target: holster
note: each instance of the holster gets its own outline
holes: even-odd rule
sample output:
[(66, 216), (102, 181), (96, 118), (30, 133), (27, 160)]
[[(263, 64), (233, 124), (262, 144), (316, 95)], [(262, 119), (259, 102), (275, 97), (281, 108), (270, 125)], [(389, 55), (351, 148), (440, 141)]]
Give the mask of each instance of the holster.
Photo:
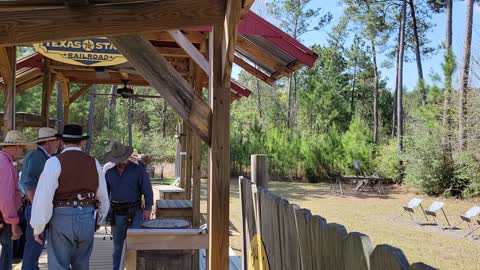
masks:
[(134, 202), (118, 202), (112, 201), (111, 204), (111, 208), (109, 213), (110, 225), (113, 226), (115, 225), (115, 216), (117, 215), (126, 216), (127, 218), (127, 226), (131, 226), (132, 223), (135, 216), (136, 211), (140, 210), (141, 208), (141, 200)]

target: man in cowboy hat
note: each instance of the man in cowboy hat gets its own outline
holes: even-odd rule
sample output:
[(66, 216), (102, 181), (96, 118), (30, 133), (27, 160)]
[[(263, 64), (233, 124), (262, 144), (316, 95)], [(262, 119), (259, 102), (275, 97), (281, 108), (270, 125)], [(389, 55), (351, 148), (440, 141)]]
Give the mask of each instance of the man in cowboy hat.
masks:
[(26, 142), (24, 135), (20, 131), (12, 130), (7, 133), (5, 139), (0, 145), (1, 149), (0, 154), (0, 239), (1, 252), (0, 257), (0, 269), (4, 270), (8, 270), (12, 269), (12, 240), (18, 240), (22, 233), (19, 225), (19, 218), (18, 211), (21, 205), (21, 195), (17, 188), (18, 182), (17, 172), (13, 164), (16, 161), (22, 156), (26, 147), (33, 147), (33, 145)]
[(47, 247), (48, 255), (48, 268), (58, 270), (68, 269), (81, 270), (89, 268), (89, 260), (93, 247), (93, 243), (96, 224), (95, 217), (97, 210), (101, 220), (107, 215), (109, 207), (108, 195), (105, 178), (101, 167), (96, 159), (81, 151), (82, 142), (89, 136), (83, 136), (82, 127), (77, 125), (66, 125), (62, 134), (55, 134), (60, 139), (64, 149), (60, 154), (47, 160), (43, 171), (40, 176), (33, 201), (31, 219), (30, 223), (33, 229), (35, 239), (40, 245), (45, 240), (40, 237), (48, 223), (50, 228), (47, 235), (48, 243)]
[[(28, 153), (24, 159), (20, 181), (21, 188), (26, 195), (28, 202), (25, 208), (25, 220), (29, 223), (31, 215), (31, 203), (33, 201), (37, 184), (46, 162), (51, 156), (57, 152), (59, 145), (59, 141), (55, 135), (57, 130), (47, 127), (41, 127), (38, 132), (38, 136), (35, 142), (37, 145), (37, 149)], [(36, 242), (33, 235), (33, 228), (28, 224), (26, 231), (26, 241), (23, 255), (22, 270), (39, 270), (38, 261), (43, 249), (43, 246)], [(46, 235), (44, 231), (42, 237), (44, 240)]]
[[(133, 148), (129, 146), (125, 146), (116, 142), (112, 146), (111, 151), (104, 155), (109, 162), (115, 163), (115, 166), (107, 171), (105, 176), (111, 200), (110, 222), (112, 227), (112, 232), (114, 244), (113, 261), (113, 270), (119, 269), (123, 244), (126, 237), (127, 228), (140, 228), (143, 221), (150, 219), (153, 202), (153, 193), (150, 180), (144, 169), (140, 166), (130, 161), (128, 161), (133, 152)], [(144, 196), (145, 203), (145, 207), (142, 211), (142, 196)]]

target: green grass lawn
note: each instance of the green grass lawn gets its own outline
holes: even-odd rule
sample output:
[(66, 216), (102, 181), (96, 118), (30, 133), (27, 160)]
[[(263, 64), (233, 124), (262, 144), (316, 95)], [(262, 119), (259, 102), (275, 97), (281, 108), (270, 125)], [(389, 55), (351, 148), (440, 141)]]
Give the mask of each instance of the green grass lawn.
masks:
[(173, 184), (175, 182), (175, 178), (171, 177), (172, 178), (166, 177), (162, 178), (164, 179), (154, 178), (152, 178), (151, 181), (152, 184)]
[[(340, 223), (345, 226), (348, 232), (357, 231), (368, 235), (373, 245), (385, 243), (402, 249), (410, 263), (417, 262), (423, 262), (441, 269), (480, 269), (480, 241), (472, 238), (464, 239), (466, 224), (458, 226), (463, 230), (451, 231), (444, 231), (435, 226), (418, 226), (405, 215), (396, 221), (392, 220), (401, 213), (401, 206), (415, 196), (424, 199), (423, 206), (427, 208), (433, 199), (446, 202), (445, 210), (451, 223), (455, 224), (460, 221), (459, 214), (463, 213), (469, 208), (480, 203), (480, 200), (464, 200), (433, 198), (416, 194), (410, 191), (397, 189), (390, 192), (388, 196), (381, 198), (370, 192), (354, 193), (349, 186), (343, 198), (330, 192), (330, 186), (326, 184), (271, 182), (269, 189), (303, 208), (310, 209), (313, 215), (320, 215), (326, 218), (328, 222)], [(238, 179), (231, 179), (230, 218), (233, 225), (240, 230), (241, 226), (240, 213), (240, 203), (238, 191)], [(235, 234), (231, 239), (230, 244), (237, 252), (241, 251), (241, 236)], [(440, 222), (444, 221), (443, 217), (439, 217)], [(201, 211), (205, 210), (205, 203)]]

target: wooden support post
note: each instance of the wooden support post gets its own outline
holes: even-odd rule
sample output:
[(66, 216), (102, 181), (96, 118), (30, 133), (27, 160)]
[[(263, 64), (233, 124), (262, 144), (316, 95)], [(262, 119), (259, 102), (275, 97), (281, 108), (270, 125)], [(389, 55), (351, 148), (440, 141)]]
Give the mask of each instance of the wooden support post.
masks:
[(43, 72), (42, 95), (42, 103), (41, 114), (44, 126), (49, 126), (50, 110), (50, 102), (53, 89), (55, 80), (55, 76), (53, 76), (50, 70), (50, 60), (48, 59), (44, 59), (45, 63)]
[[(192, 193), (192, 207), (193, 215), (192, 219), (194, 228), (200, 226), (200, 211), (201, 189), (201, 141), (199, 137), (195, 134), (193, 134), (192, 139), (192, 155), (193, 159), (192, 164), (192, 184), (193, 188)], [(202, 96), (203, 82), (203, 78), (202, 69), (198, 65), (195, 66), (194, 87), (195, 95)], [(201, 50), (206, 51), (206, 42), (201, 42)]]
[(185, 189), (186, 183), (186, 136), (186, 132), (185, 127), (187, 126), (184, 121), (179, 125), (180, 143), (180, 187), (184, 189)]
[(210, 35), (209, 57), (210, 69), (209, 92), (209, 101), (212, 111), (211, 136), (211, 145), (209, 148), (209, 187), (208, 191), (209, 203), (208, 219), (209, 239), (208, 270), (223, 270), (229, 268), (229, 192), (230, 162), (229, 135), (230, 125), (229, 121), (230, 117), (230, 95), (229, 91), (225, 91), (223, 80), (223, 65), (224, 55), (223, 46), (224, 28), (216, 25)]
[(61, 89), (63, 105), (63, 125), (69, 124), (69, 112), (70, 104), (69, 99), (70, 101), (70, 83), (67, 81), (69, 80), (62, 80), (61, 83)]
[(251, 155), (251, 179), (253, 183), (257, 185), (257, 187), (260, 187), (268, 189), (268, 156), (264, 154), (253, 154), (255, 155)]
[(7, 131), (15, 129), (15, 98), (16, 90), (15, 92), (16, 84), (16, 47), (8, 47), (6, 48), (0, 48), (0, 73), (4, 79), (5, 84), (4, 99), (3, 129), (3, 134), (5, 135)]
[(210, 144), (210, 137), (211, 109), (201, 98), (194, 95), (191, 85), (184, 79), (158, 51), (150, 42), (139, 35), (121, 36), (109, 37), (110, 40), (116, 47), (129, 61), (129, 62), (162, 96), (188, 125), (208, 144)]
[(192, 163), (193, 159), (192, 152), (192, 139), (193, 131), (190, 127), (186, 126), (184, 126), (186, 132), (185, 133), (185, 147), (186, 155), (185, 160), (186, 158), (185, 167), (185, 199), (187, 200), (191, 200), (192, 188)]

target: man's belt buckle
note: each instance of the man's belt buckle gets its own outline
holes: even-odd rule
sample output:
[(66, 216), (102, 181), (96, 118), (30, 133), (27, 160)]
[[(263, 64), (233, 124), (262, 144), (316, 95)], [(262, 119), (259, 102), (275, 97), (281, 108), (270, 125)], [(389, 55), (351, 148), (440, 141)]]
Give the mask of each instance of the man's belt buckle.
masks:
[(77, 202), (76, 200), (72, 202), (73, 206), (73, 208), (75, 208), (79, 207), (78, 204), (78, 200)]

